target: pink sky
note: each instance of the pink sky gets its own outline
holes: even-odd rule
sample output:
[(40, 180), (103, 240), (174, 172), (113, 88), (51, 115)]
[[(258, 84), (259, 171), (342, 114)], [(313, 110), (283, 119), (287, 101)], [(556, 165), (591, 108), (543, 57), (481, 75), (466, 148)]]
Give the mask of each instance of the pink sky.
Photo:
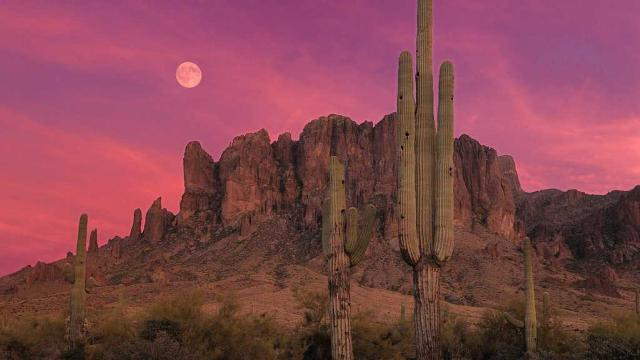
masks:
[[(88, 212), (91, 227), (98, 227), (100, 244), (115, 235), (128, 233), (134, 207), (146, 210), (156, 196), (163, 196), (163, 205), (176, 212), (182, 190), (181, 156), (188, 140), (199, 140), (216, 159), (235, 135), (266, 127), (272, 138), (287, 130), (296, 136), (309, 120), (332, 113), (344, 114), (358, 121), (377, 121), (395, 109), (396, 59), (402, 49), (414, 50), (415, 24), (415, 0), (261, 0), (62, 2), (9, 0), (0, 3), (0, 260), (0, 276), (40, 260), (53, 261), (73, 248), (79, 213)], [(456, 134), (466, 133), (504, 154), (514, 155), (524, 188), (530, 191), (546, 188), (575, 189), (601, 194), (613, 189), (629, 189), (640, 182), (640, 2), (636, 0), (524, 0), (435, 0), (435, 61), (449, 58), (455, 63), (457, 75)], [(202, 84), (192, 89), (181, 88), (175, 81), (175, 67), (185, 60), (199, 64), (203, 72)]]

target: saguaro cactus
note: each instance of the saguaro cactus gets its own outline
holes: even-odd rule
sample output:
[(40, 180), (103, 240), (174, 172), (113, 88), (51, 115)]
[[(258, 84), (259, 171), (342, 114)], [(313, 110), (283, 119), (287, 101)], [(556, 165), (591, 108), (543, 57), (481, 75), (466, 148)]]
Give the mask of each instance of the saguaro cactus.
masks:
[(525, 321), (525, 338), (528, 358), (534, 358), (536, 353), (537, 323), (536, 312), (535, 292), (533, 274), (533, 269), (531, 255), (532, 250), (529, 238), (525, 237), (523, 240), (524, 264), (526, 288), (526, 298)]
[(373, 205), (366, 205), (360, 217), (357, 208), (346, 208), (346, 202), (344, 178), (344, 166), (336, 157), (332, 155), (329, 166), (329, 182), (328, 195), (324, 202), (322, 235), (323, 251), (328, 261), (331, 350), (333, 360), (353, 359), (350, 320), (350, 292), (349, 269), (359, 263), (362, 259), (372, 236), (376, 210)]
[(86, 278), (86, 254), (87, 224), (88, 218), (86, 214), (82, 214), (79, 221), (79, 225), (77, 243), (77, 249), (74, 261), (74, 283), (71, 291), (70, 298), (69, 337), (69, 347), (73, 349), (84, 343), (85, 318), (86, 312), (85, 308), (86, 296), (85, 286)]
[(408, 51), (400, 54), (398, 76), (397, 121), (398, 186), (399, 241), (401, 252), (406, 262), (413, 267), (414, 317), (417, 359), (437, 359), (441, 357), (440, 338), (441, 313), (440, 308), (440, 271), (452, 255), (454, 242), (453, 233), (453, 114), (454, 73), (453, 66), (448, 60), (440, 66), (438, 114), (438, 127), (436, 132), (433, 111), (432, 38), (432, 0), (418, 0), (418, 13), (416, 99), (414, 104), (413, 74), (412, 57)]

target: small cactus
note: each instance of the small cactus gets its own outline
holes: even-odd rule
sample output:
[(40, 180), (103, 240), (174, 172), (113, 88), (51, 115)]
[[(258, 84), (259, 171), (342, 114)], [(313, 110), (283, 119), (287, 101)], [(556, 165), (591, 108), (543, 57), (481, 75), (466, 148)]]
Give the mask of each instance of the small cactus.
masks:
[(88, 218), (86, 214), (82, 214), (79, 221), (76, 255), (74, 259), (74, 281), (70, 296), (70, 310), (68, 334), (69, 348), (74, 349), (84, 344), (85, 332), (85, 323), (86, 311), (85, 307), (86, 299), (86, 254), (87, 226)]
[(350, 319), (350, 292), (349, 269), (359, 263), (363, 258), (373, 233), (376, 210), (373, 205), (366, 205), (361, 213), (355, 208), (346, 209), (346, 203), (344, 177), (344, 166), (335, 156), (331, 156), (329, 167), (329, 184), (328, 195), (324, 202), (323, 209), (322, 239), (323, 251), (328, 260), (328, 269), (331, 343), (332, 359), (337, 360), (353, 359)]
[(532, 253), (531, 244), (529, 238), (525, 237), (523, 240), (524, 264), (526, 295), (525, 322), (525, 332), (527, 355), (530, 358), (534, 358), (536, 353), (537, 323), (536, 312), (535, 291), (533, 275)]

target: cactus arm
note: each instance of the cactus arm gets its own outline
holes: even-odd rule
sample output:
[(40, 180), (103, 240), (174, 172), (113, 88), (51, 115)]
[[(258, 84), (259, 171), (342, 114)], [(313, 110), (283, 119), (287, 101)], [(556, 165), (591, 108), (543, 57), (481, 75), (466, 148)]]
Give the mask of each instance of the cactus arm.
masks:
[(417, 234), (416, 219), (415, 152), (415, 116), (412, 72), (413, 74), (412, 58), (409, 52), (403, 51), (399, 58), (397, 112), (397, 133), (398, 175), (399, 245), (403, 258), (409, 265), (414, 266), (420, 259), (420, 249)]
[(432, 0), (419, 0), (418, 5), (416, 51), (416, 104), (415, 147), (416, 157), (415, 161), (416, 173), (416, 209), (417, 231), (420, 249), (422, 254), (430, 254), (434, 236), (433, 225), (434, 188), (435, 146), (435, 127), (433, 110), (434, 106), (432, 54)]
[[(345, 249), (350, 259), (351, 267), (355, 266), (361, 262), (364, 257), (366, 250), (373, 235), (375, 223), (375, 219), (377, 210), (372, 204), (367, 204), (361, 212), (363, 214), (358, 218), (358, 211), (351, 207), (350, 211), (354, 210), (356, 223), (354, 224), (347, 223), (348, 233)], [(352, 233), (353, 229), (356, 230)]]
[(507, 321), (508, 322), (515, 327), (518, 328), (522, 329), (525, 326), (523, 322), (517, 319), (507, 312), (503, 312), (503, 315), (504, 317)]
[(329, 244), (331, 233), (332, 228), (330, 219), (331, 217), (331, 206), (329, 198), (325, 198), (323, 202), (322, 217), (322, 247), (324, 256), (329, 256), (330, 250)]
[(345, 250), (347, 254), (352, 254), (356, 246), (358, 239), (358, 231), (359, 215), (358, 210), (354, 207), (350, 207), (346, 212), (345, 217), (346, 229), (346, 233)]
[(453, 185), (454, 175), (453, 152), (453, 128), (454, 72), (453, 65), (447, 61), (442, 64), (440, 69), (438, 119), (438, 127), (436, 143), (435, 205), (435, 230), (433, 254), (438, 263), (442, 265), (451, 257), (454, 245), (453, 222), (454, 213)]

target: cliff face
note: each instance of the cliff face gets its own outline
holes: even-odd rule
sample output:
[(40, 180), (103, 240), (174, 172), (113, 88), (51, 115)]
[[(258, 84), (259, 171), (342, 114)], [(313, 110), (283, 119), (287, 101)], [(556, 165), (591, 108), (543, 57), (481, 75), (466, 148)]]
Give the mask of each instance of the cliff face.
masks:
[[(185, 192), (178, 217), (185, 226), (193, 225), (191, 218), (210, 212), (217, 226), (236, 226), (241, 222), (254, 224), (277, 215), (288, 213), (301, 229), (317, 229), (321, 222), (321, 206), (326, 189), (329, 156), (335, 153), (346, 165), (346, 182), (347, 202), (354, 207), (373, 201), (380, 210), (383, 236), (395, 240), (396, 225), (393, 206), (396, 188), (395, 145), (394, 115), (387, 116), (375, 126), (369, 122), (358, 124), (343, 116), (331, 115), (313, 121), (306, 125), (298, 141), (293, 141), (288, 133), (281, 136), (273, 144), (265, 130), (237, 137), (223, 153), (219, 161), (215, 163), (198, 144), (190, 143), (185, 152)], [(513, 193), (520, 190), (513, 161), (506, 166), (496, 152), (463, 134), (455, 143), (455, 169), (456, 223), (469, 229), (479, 224), (487, 227), (490, 231), (508, 238), (515, 238), (515, 206)]]
[(573, 258), (607, 263), (613, 265), (621, 265), (633, 261), (640, 252), (640, 185), (628, 192), (616, 191), (603, 195), (592, 195), (574, 190), (564, 192), (556, 190), (545, 190), (527, 194), (518, 201), (518, 217), (523, 219), (527, 233), (549, 257), (562, 258)]
[[(149, 270), (154, 274), (166, 271), (176, 259), (189, 266), (205, 268), (216, 274), (238, 270), (237, 265), (252, 257), (261, 263), (280, 257), (288, 262), (305, 263), (320, 254), (319, 228), (321, 223), (321, 207), (327, 186), (329, 157), (336, 154), (345, 165), (347, 205), (359, 207), (370, 202), (378, 208), (376, 231), (359, 279), (370, 285), (396, 289), (397, 284), (406, 284), (407, 270), (399, 259), (395, 210), (396, 184), (395, 124), (394, 115), (388, 115), (375, 125), (369, 122), (358, 124), (340, 115), (332, 115), (309, 122), (295, 142), (287, 132), (272, 142), (265, 130), (236, 137), (217, 162), (196, 141), (187, 144), (183, 160), (185, 189), (177, 216), (164, 209), (159, 198), (148, 209), (142, 231), (142, 211), (135, 211), (129, 236), (111, 238), (105, 246), (92, 250), (93, 257), (92, 277), (114, 283), (149, 281)], [(577, 262), (585, 269), (593, 262), (599, 269), (583, 286), (600, 289), (607, 294), (617, 294), (613, 285), (618, 267), (636, 260), (640, 251), (640, 186), (629, 192), (616, 191), (606, 195), (590, 195), (575, 191), (546, 190), (530, 193), (522, 191), (513, 159), (479, 143), (467, 135), (461, 135), (455, 142), (455, 219), (457, 231), (476, 233), (483, 243), (479, 245), (497, 261), (504, 246), (495, 241), (496, 236), (514, 242), (526, 234), (531, 238), (539, 259), (563, 265)], [(25, 269), (31, 283), (60, 278), (61, 263), (55, 268), (44, 264)], [(167, 273), (178, 279), (191, 279), (185, 271), (175, 269)], [(477, 260), (473, 256), (468, 258), (471, 265)]]

